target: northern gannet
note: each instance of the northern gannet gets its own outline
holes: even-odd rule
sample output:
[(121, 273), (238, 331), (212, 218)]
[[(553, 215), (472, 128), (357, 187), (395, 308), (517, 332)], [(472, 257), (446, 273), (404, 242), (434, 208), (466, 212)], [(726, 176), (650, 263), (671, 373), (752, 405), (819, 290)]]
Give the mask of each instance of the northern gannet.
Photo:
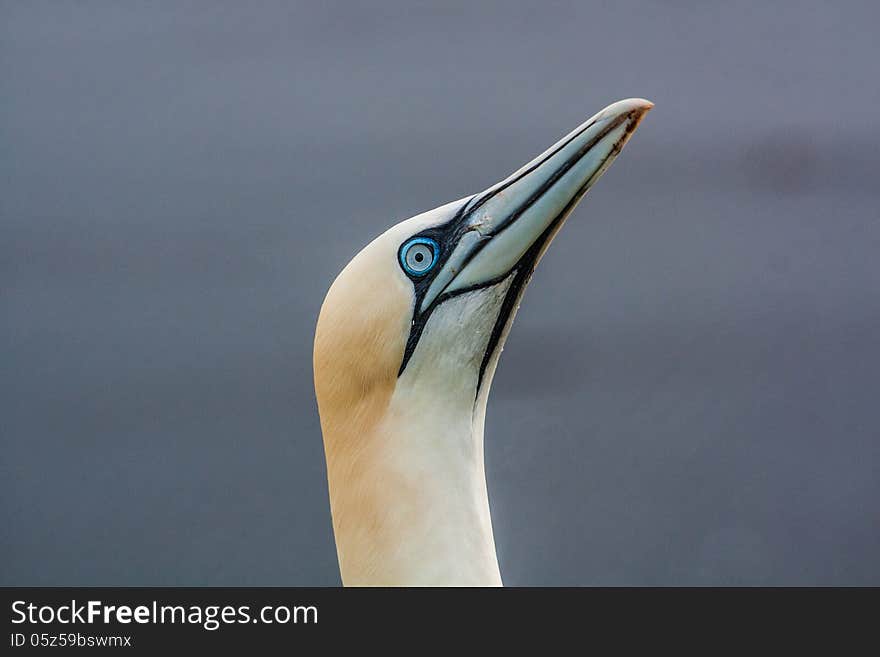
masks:
[(376, 238), (351, 260), (330, 287), (319, 314), (314, 345), (314, 380), (325, 450), (332, 517), (342, 582), (346, 585), (413, 586), (447, 585), (500, 586), (501, 580), (493, 536), (484, 466), (483, 438), (487, 399), (497, 361), (531, 273), (572, 209), (618, 154), (652, 104), (644, 99), (627, 99), (605, 108), (522, 168), (491, 188), (403, 221)]

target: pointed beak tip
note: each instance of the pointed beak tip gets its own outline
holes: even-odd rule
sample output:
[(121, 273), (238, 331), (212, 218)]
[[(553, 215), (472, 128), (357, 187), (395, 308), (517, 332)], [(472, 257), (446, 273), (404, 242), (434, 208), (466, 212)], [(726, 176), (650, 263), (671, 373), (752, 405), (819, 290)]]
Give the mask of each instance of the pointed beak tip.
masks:
[(605, 108), (600, 114), (600, 120), (623, 120), (627, 128), (627, 132), (626, 141), (630, 137), (649, 111), (654, 107), (654, 103), (642, 98), (631, 98), (619, 101)]
[(654, 103), (648, 100), (639, 98), (640, 99), (631, 99), (637, 104), (637, 108), (643, 116), (645, 114), (654, 108)]
[(603, 118), (608, 117), (625, 115), (629, 115), (640, 119), (643, 116), (654, 107), (654, 103), (648, 100), (641, 98), (630, 98), (614, 103), (601, 112)]

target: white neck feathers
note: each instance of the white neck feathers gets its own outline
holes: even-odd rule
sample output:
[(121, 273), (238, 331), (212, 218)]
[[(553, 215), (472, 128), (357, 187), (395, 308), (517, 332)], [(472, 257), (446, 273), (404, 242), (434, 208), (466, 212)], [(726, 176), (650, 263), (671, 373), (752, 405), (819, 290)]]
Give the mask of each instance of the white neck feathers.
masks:
[(483, 431), (486, 397), (495, 363), (487, 371), (478, 395), (479, 369), (502, 301), (510, 280), (448, 300), (433, 313), (420, 338), (419, 345), (388, 397), (373, 399), (370, 409), (339, 409), (346, 419), (322, 411), (334, 527), (343, 582), (348, 585), (501, 585), (492, 530), (483, 458)]

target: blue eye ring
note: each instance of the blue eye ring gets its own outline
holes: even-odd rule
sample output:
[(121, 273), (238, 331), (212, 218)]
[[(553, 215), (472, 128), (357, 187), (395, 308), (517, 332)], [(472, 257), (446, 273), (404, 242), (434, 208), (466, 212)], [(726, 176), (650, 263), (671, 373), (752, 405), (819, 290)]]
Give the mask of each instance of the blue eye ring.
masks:
[[(427, 237), (417, 237), (411, 239), (404, 243), (399, 252), (399, 260), (402, 267), (406, 273), (412, 276), (419, 277), (423, 276), (429, 272), (436, 264), (439, 259), (440, 251), (440, 245), (434, 240)], [(426, 247), (430, 250), (430, 258), (425, 265), (416, 259), (426, 256), (424, 248), (418, 249), (412, 253), (414, 247), (419, 246)]]

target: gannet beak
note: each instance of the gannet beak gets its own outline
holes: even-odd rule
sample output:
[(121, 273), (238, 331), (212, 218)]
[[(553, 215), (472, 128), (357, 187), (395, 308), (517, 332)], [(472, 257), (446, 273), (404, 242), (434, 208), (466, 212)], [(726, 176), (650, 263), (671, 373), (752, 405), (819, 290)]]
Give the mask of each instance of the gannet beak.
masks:
[(653, 104), (645, 99), (627, 99), (612, 104), (585, 122), (549, 149), (506, 179), (469, 199), (460, 212), (460, 236), (421, 301), (419, 311), (423, 313), (442, 298), (502, 280), (515, 269), (527, 266), (532, 270), (551, 240), (573, 208), (615, 158)]

